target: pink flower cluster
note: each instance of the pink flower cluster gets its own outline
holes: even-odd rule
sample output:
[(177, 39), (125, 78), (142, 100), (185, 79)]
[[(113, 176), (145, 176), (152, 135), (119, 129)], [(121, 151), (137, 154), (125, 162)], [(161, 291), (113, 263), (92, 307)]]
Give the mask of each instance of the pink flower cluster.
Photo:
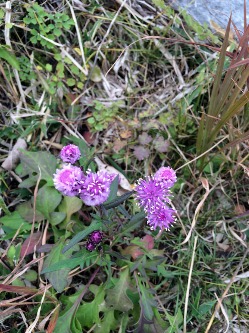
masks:
[(80, 157), (80, 152), (78, 147), (74, 145), (68, 145), (63, 148), (61, 152), (60, 156), (63, 162), (66, 162), (70, 164), (64, 164), (61, 169), (57, 169), (53, 179), (54, 181), (55, 188), (63, 194), (67, 196), (79, 196), (87, 206), (94, 206), (99, 205), (106, 201), (109, 195), (110, 191), (110, 186), (115, 177), (115, 174), (110, 174), (104, 171), (100, 171), (96, 173), (89, 171), (84, 174), (81, 168), (76, 166), (71, 165), (71, 163), (75, 163)]
[(169, 206), (171, 202), (171, 194), (170, 189), (175, 183), (177, 179), (175, 172), (172, 168), (168, 167), (162, 167), (152, 176), (145, 179), (140, 179), (137, 183), (135, 187), (136, 197), (139, 206), (143, 208), (147, 215), (147, 219), (148, 223), (152, 230), (159, 228), (160, 230), (164, 229), (168, 230), (175, 220), (175, 210)]

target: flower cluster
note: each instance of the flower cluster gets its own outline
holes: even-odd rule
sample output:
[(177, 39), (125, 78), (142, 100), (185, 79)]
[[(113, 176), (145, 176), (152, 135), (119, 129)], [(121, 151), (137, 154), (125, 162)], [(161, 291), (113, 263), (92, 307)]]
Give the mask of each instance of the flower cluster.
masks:
[(103, 233), (100, 231), (98, 230), (94, 230), (89, 236), (86, 245), (86, 249), (91, 252), (96, 249), (96, 248), (101, 242), (103, 238)]
[(115, 174), (110, 174), (105, 171), (100, 171), (96, 173), (89, 171), (84, 174), (80, 167), (70, 165), (76, 162), (80, 157), (81, 155), (78, 147), (71, 144), (66, 146), (61, 150), (60, 157), (63, 162), (67, 162), (69, 164), (64, 164), (61, 169), (57, 169), (54, 175), (54, 182), (55, 188), (63, 194), (67, 196), (79, 196), (87, 206), (94, 206), (99, 205), (106, 201), (109, 195), (110, 191), (110, 186), (115, 177)]
[(143, 208), (147, 215), (147, 221), (153, 231), (158, 227), (160, 230), (164, 229), (168, 230), (171, 225), (175, 220), (175, 210), (169, 206), (171, 202), (171, 194), (170, 189), (176, 181), (176, 176), (175, 172), (172, 168), (168, 167), (162, 167), (152, 176), (148, 177), (145, 179), (140, 179), (137, 183), (135, 187), (136, 197), (139, 206)]

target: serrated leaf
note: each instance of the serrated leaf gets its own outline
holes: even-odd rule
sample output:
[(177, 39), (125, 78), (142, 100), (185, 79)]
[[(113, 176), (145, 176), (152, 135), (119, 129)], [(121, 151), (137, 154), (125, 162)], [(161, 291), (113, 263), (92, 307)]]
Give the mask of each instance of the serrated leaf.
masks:
[[(60, 240), (57, 244), (55, 244), (48, 256), (45, 260), (44, 263), (43, 269), (43, 273), (46, 272), (46, 268), (48, 268), (52, 266), (53, 265), (60, 263), (64, 260), (69, 258), (74, 250), (72, 249), (65, 254), (62, 253), (62, 249), (64, 246), (64, 240)], [(62, 292), (69, 282), (68, 278), (68, 274), (70, 270), (70, 268), (68, 267), (64, 267), (64, 269), (45, 273), (45, 276), (49, 281), (57, 292)]]
[[(99, 323), (100, 321), (100, 317), (99, 313), (101, 310), (101, 306), (100, 306), (104, 301), (105, 293), (104, 289), (104, 285), (97, 287), (97, 290), (93, 293), (95, 294), (94, 298), (92, 302), (85, 302), (83, 305), (79, 306), (76, 316), (80, 322), (83, 328), (84, 327), (90, 328), (94, 325)], [(90, 289), (92, 292), (91, 288)]]
[(163, 153), (167, 152), (169, 148), (169, 144), (170, 144), (168, 140), (166, 140), (161, 136), (157, 138), (157, 139), (153, 141), (154, 145), (154, 147), (158, 152)]
[(138, 136), (138, 140), (141, 145), (145, 145), (150, 143), (152, 141), (152, 137), (151, 136), (146, 133), (148, 132), (143, 132), (142, 134)]
[(140, 161), (145, 160), (143, 159), (148, 158), (150, 154), (150, 150), (141, 145), (137, 145), (139, 146), (134, 146), (134, 154), (136, 158)]
[(140, 300), (140, 304), (143, 314), (143, 315), (146, 319), (146, 320), (150, 321), (152, 320), (154, 315), (153, 310), (154, 307), (156, 307), (156, 304), (153, 298), (153, 296), (150, 290), (142, 284), (142, 283), (139, 278), (138, 280), (139, 288), (141, 296)]
[(119, 273), (121, 274), (120, 275), (118, 280), (116, 284), (112, 289), (108, 290), (107, 299), (106, 297), (106, 302), (108, 306), (112, 306), (115, 310), (118, 310), (122, 312), (126, 312), (133, 308), (133, 304), (132, 302), (127, 295), (127, 290), (129, 287), (129, 269), (127, 268)]
[(61, 201), (62, 197), (62, 195), (58, 191), (53, 188), (46, 185), (45, 185), (39, 189), (36, 200), (36, 206), (37, 210), (41, 212), (48, 220), (50, 216), (50, 213), (54, 212), (54, 211)]
[(30, 152), (22, 150), (20, 156), (22, 166), (22, 170), (20, 174), (21, 177), (29, 175), (31, 182), (26, 186), (23, 185), (23, 182), (18, 185), (22, 188), (25, 187), (29, 187), (35, 185), (37, 181), (39, 176), (40, 176), (42, 180), (51, 181), (51, 179), (56, 170), (56, 166), (57, 162), (55, 157), (51, 154), (46, 152)]
[(114, 315), (114, 311), (112, 310), (108, 310), (110, 311), (105, 312), (103, 320), (97, 325), (95, 330), (94, 333), (109, 333), (116, 328), (116, 320)]
[(92, 232), (95, 230), (98, 230), (102, 225), (103, 224), (99, 221), (94, 220), (91, 224), (91, 225), (87, 227), (87, 228), (80, 232), (72, 238), (70, 242), (63, 248), (62, 253), (64, 253), (87, 236)]

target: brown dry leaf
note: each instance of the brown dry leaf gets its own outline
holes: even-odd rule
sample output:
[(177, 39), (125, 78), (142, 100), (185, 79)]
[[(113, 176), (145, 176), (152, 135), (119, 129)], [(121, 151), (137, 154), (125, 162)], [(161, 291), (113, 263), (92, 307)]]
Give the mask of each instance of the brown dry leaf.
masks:
[(120, 132), (120, 136), (122, 139), (126, 139), (132, 136), (132, 131), (128, 130), (124, 130)]
[(20, 257), (22, 258), (27, 255), (28, 255), (34, 252), (35, 248), (41, 246), (42, 242), (42, 232), (38, 231), (39, 232), (34, 233), (29, 236), (28, 237), (23, 243), (21, 248)]
[(127, 145), (127, 141), (118, 139), (117, 138), (114, 142), (113, 150), (117, 153), (123, 148)]
[(246, 211), (246, 209), (244, 205), (238, 204), (234, 206), (236, 207), (235, 208), (234, 211), (235, 215), (239, 215), (245, 213)]
[[(226, 31), (226, 30), (221, 28), (215, 21), (211, 20), (210, 21), (211, 27), (221, 36), (224, 38)], [(235, 40), (233, 32), (230, 29), (229, 36), (229, 41), (231, 42), (235, 42)]]
[(119, 184), (121, 188), (125, 191), (132, 191), (132, 187), (130, 183), (128, 181), (123, 174), (113, 167), (108, 165), (104, 163), (97, 157), (93, 158), (98, 166), (99, 171), (103, 170), (109, 173), (119, 175), (120, 179), (120, 184)]

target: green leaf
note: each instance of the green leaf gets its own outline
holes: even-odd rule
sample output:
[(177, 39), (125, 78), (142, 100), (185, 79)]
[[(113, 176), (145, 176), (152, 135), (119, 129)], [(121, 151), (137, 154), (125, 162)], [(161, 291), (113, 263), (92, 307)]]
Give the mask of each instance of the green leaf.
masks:
[(31, 230), (32, 226), (32, 225), (26, 222), (17, 211), (14, 211), (11, 215), (7, 215), (3, 217), (0, 218), (0, 223), (2, 223), (2, 224), (10, 229), (17, 230), (20, 228), (20, 231), (27, 231)]
[[(56, 244), (54, 246), (46, 259), (45, 258), (43, 269), (43, 274), (46, 269), (53, 265), (57, 264), (64, 260), (69, 258), (75, 249), (72, 249), (65, 254), (62, 254), (62, 249), (64, 246), (64, 240), (62, 239)], [(56, 271), (50, 272), (45, 273), (45, 276), (49, 281), (57, 292), (62, 292), (69, 282), (68, 278), (68, 274), (70, 270), (70, 268), (66, 267), (63, 268), (65, 269)]]
[(67, 224), (70, 220), (72, 215), (80, 210), (82, 206), (83, 202), (79, 198), (75, 197), (66, 197), (68, 196), (64, 197), (61, 203), (58, 208), (60, 212), (62, 212), (66, 214), (66, 219), (65, 221)]
[(173, 316), (166, 312), (166, 316), (170, 324), (169, 333), (178, 332), (181, 325), (182, 325), (183, 321), (183, 316), (180, 308), (178, 308), (177, 314)]
[(83, 268), (86, 263), (90, 263), (90, 264), (95, 261), (99, 255), (97, 251), (90, 252), (85, 249), (84, 254), (84, 255), (79, 257), (77, 253), (77, 258), (76, 256), (66, 260), (62, 260), (56, 263), (55, 263), (48, 267), (43, 269), (42, 274), (67, 269), (72, 269), (78, 266), (79, 265)]
[(131, 196), (131, 195), (135, 192), (131, 191), (129, 192), (128, 192), (120, 196), (113, 200), (108, 203), (105, 203), (103, 204), (104, 208), (108, 210), (109, 209), (116, 207), (121, 204)]
[(0, 45), (0, 57), (9, 63), (9, 65), (18, 70), (20, 70), (20, 66), (17, 58), (13, 55), (11, 51), (8, 50), (6, 46), (4, 46)]
[(56, 67), (57, 73), (59, 78), (64, 78), (65, 74), (64, 76), (64, 66), (63, 62), (59, 62)]
[(66, 81), (68, 86), (70, 86), (70, 87), (75, 85), (76, 83), (75, 79), (71, 78), (68, 78), (70, 79), (66, 79), (68, 80)]
[[(73, 305), (70, 309), (66, 311), (63, 315), (58, 318), (55, 329), (52, 331), (55, 333), (82, 333), (82, 327), (79, 331), (79, 325), (80, 325), (78, 320), (75, 316), (75, 313), (77, 309), (77, 306)], [(73, 329), (75, 330), (71, 330), (71, 327), (75, 328)]]
[(28, 201), (18, 205), (17, 208), (18, 213), (22, 216), (22, 218), (31, 223), (32, 223), (35, 216), (35, 222), (41, 222), (43, 219), (44, 221), (44, 215), (40, 212), (37, 209), (34, 215), (34, 208), (31, 201), (32, 200)]
[(153, 297), (151, 290), (144, 286), (139, 277), (138, 280), (139, 288), (141, 296), (140, 301), (140, 305), (142, 309), (143, 315), (148, 321), (150, 321), (152, 320), (154, 315), (153, 310), (154, 307), (156, 307), (156, 304)]
[(213, 307), (216, 303), (216, 301), (210, 301), (212, 300), (205, 302), (200, 305), (198, 309), (198, 317), (201, 318), (205, 315), (210, 312)]
[[(22, 172), (18, 174), (22, 177), (29, 175), (30, 180), (30, 184), (35, 185), (40, 175), (42, 180), (51, 181), (51, 179), (56, 170), (56, 166), (57, 162), (55, 157), (51, 154), (46, 152), (30, 152), (22, 150), (20, 156), (22, 167)], [(20, 183), (19, 187), (24, 189), (23, 183)]]
[(64, 212), (52, 212), (50, 215), (49, 222), (54, 226), (59, 224), (65, 219), (66, 215)]
[(90, 328), (94, 325), (99, 323), (100, 321), (100, 317), (99, 313), (102, 309), (101, 310), (101, 305), (103, 304), (105, 296), (104, 285), (100, 286), (91, 285), (89, 289), (95, 294), (94, 298), (92, 302), (85, 302), (83, 305), (79, 306), (76, 316), (80, 322), (83, 328), (84, 327)]
[(44, 186), (40, 188), (37, 195), (36, 203), (36, 207), (48, 220), (50, 217), (50, 213), (54, 212), (54, 211), (61, 201), (62, 197), (62, 196), (58, 191), (53, 188), (46, 185), (44, 185)]
[(109, 311), (105, 312), (104, 317), (100, 324), (97, 325), (95, 331), (94, 329), (94, 333), (109, 333), (116, 328), (116, 320), (114, 314), (114, 310), (107, 310)]
[(107, 299), (106, 297), (106, 302), (108, 306), (112, 306), (115, 310), (118, 310), (122, 312), (126, 312), (133, 308), (133, 304), (132, 302), (127, 295), (127, 290), (129, 287), (129, 281), (130, 283), (129, 276), (129, 268), (126, 268), (126, 269), (120, 272), (120, 275), (118, 280), (116, 284), (112, 289), (108, 290)]
[(112, 182), (110, 186), (110, 193), (107, 200), (105, 201), (105, 205), (112, 202), (113, 200), (117, 198), (118, 187), (119, 183), (119, 177), (118, 174)]
[(91, 224), (91, 225), (87, 227), (87, 228), (80, 232), (72, 238), (68, 245), (65, 246), (62, 251), (64, 253), (87, 236), (92, 232), (95, 230), (98, 230), (102, 225), (103, 224), (99, 221), (94, 220)]

